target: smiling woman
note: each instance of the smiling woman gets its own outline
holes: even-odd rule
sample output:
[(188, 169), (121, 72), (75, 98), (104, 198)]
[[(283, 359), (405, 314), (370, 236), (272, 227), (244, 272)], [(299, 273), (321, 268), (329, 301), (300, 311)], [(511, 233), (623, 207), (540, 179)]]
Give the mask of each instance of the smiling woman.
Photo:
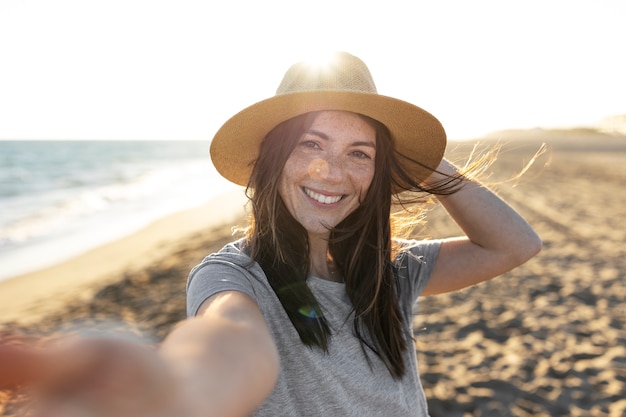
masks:
[[(434, 116), (413, 104), (378, 94), (369, 70), (359, 58), (346, 53), (336, 53), (331, 64), (322, 69), (299, 63), (289, 68), (275, 96), (252, 105), (232, 117), (219, 130), (211, 143), (211, 157), (218, 171), (231, 182), (246, 185), (252, 211), (245, 236), (208, 256), (190, 272), (187, 287), (187, 313), (190, 319), (174, 329), (150, 360), (125, 368), (134, 380), (134, 387), (142, 387), (141, 378), (153, 378), (148, 385), (158, 394), (159, 382), (175, 385), (158, 416), (223, 416), (332, 415), (351, 416), (428, 416), (427, 403), (418, 375), (416, 353), (412, 346), (412, 310), (418, 296), (456, 290), (490, 279), (527, 261), (539, 251), (542, 243), (531, 227), (505, 202), (443, 158), (446, 141), (445, 130)], [(121, 345), (109, 350), (109, 342), (79, 344), (108, 360), (85, 364), (79, 384), (63, 392), (64, 398), (109, 410), (109, 415), (139, 415), (137, 409), (152, 410), (139, 390), (98, 391), (98, 396), (90, 395), (106, 380), (108, 367), (96, 366), (102, 363), (125, 363), (137, 353), (137, 346)], [(391, 210), (394, 201), (407, 201), (406, 196), (435, 196), (466, 235), (440, 240), (408, 240), (392, 233)], [(43, 375), (46, 382), (54, 381), (54, 375)], [(71, 349), (64, 354), (71, 359)]]
[[(278, 191), (289, 212), (307, 231), (311, 240), (316, 239), (327, 240), (331, 230), (342, 220), (359, 206), (368, 189), (374, 174), (374, 163), (376, 144), (376, 134), (375, 129), (354, 113), (326, 111), (315, 114), (310, 128), (299, 137), (294, 138), (296, 144), (284, 166)], [(326, 253), (317, 254), (325, 266)]]

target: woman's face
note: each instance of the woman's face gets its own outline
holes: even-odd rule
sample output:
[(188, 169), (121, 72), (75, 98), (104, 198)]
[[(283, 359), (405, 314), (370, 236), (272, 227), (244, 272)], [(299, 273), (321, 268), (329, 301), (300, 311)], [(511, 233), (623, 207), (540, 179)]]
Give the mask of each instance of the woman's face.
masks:
[(286, 162), (280, 177), (279, 193), (292, 216), (308, 231), (310, 236), (318, 235), (327, 236), (330, 229), (338, 224), (360, 205), (373, 179), (375, 168), (376, 144), (376, 130), (356, 114), (342, 111), (325, 111), (319, 113), (308, 130), (303, 133)]

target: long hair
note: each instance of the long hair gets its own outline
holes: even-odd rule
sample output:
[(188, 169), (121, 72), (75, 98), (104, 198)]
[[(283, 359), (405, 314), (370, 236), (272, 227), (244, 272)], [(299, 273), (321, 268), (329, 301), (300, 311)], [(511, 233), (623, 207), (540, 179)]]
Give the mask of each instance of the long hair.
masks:
[[(369, 349), (380, 357), (394, 378), (401, 379), (405, 373), (403, 353), (407, 348), (407, 335), (403, 329), (403, 319), (398, 303), (398, 287), (392, 260), (391, 228), (390, 217), (394, 190), (401, 189), (421, 193), (448, 194), (454, 191), (454, 179), (427, 189), (409, 175), (403, 164), (417, 162), (397, 153), (390, 133), (383, 124), (365, 116), (360, 116), (376, 130), (375, 174), (361, 205), (330, 231), (329, 252), (345, 281), (346, 290), (352, 304), (355, 318), (354, 329), (365, 352)], [(263, 141), (248, 184), (247, 193), (252, 205), (252, 212), (247, 235), (247, 249), (252, 259), (258, 262), (266, 274), (269, 282), (302, 340), (306, 345), (319, 347), (326, 351), (331, 331), (317, 301), (306, 283), (309, 272), (309, 245), (307, 231), (291, 216), (278, 192), (279, 180), (284, 166), (300, 137), (311, 125), (318, 113), (307, 113), (284, 122), (273, 129)]]
[(307, 232), (290, 214), (278, 192), (282, 169), (300, 137), (312, 124), (316, 114), (310, 113), (295, 118), (276, 126), (267, 136), (261, 145), (259, 155), (254, 165), (246, 192), (251, 202), (252, 211), (246, 242), (250, 257), (259, 263), (265, 273), (270, 284), (303, 342), (307, 345), (320, 347), (327, 351), (330, 329), (313, 294), (306, 283), (309, 272), (309, 245)]

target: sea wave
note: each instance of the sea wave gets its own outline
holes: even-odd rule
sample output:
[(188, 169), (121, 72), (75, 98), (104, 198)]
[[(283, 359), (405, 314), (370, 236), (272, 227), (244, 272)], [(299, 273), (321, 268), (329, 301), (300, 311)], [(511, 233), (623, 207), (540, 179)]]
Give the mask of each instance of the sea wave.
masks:
[[(103, 156), (93, 153), (99, 159), (97, 167), (89, 166), (88, 161), (81, 161), (82, 168), (78, 169), (69, 152), (68, 159), (73, 162), (64, 167), (61, 159), (43, 168), (37, 164), (29, 171), (24, 158), (12, 168), (6, 164), (0, 167), (0, 178), (24, 177), (30, 172), (28, 180), (19, 187), (12, 181), (12, 192), (6, 192), (0, 199), (0, 279), (37, 269), (75, 256), (82, 252), (132, 233), (169, 214), (204, 204), (213, 197), (232, 189), (233, 185), (221, 178), (205, 155), (199, 157), (191, 152), (167, 159), (162, 148), (173, 144), (140, 144), (146, 151), (136, 153), (138, 157), (121, 160), (117, 158), (108, 165), (102, 162)], [(147, 152), (159, 146), (157, 157)], [(103, 144), (100, 149), (108, 150)], [(106, 156), (106, 151), (99, 154)]]

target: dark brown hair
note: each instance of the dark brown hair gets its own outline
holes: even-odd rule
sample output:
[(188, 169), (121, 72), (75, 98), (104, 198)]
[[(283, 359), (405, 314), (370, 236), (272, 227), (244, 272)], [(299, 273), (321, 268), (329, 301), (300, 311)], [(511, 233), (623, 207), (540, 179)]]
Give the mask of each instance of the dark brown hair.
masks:
[[(398, 189), (441, 194), (453, 192), (452, 182), (426, 190), (402, 168), (405, 163), (419, 163), (395, 152), (391, 135), (383, 124), (365, 116), (360, 116), (376, 130), (375, 176), (360, 206), (330, 231), (329, 252), (345, 281), (346, 290), (351, 302), (355, 316), (354, 329), (366, 353), (366, 346), (381, 358), (394, 378), (402, 378), (405, 373), (405, 364), (402, 354), (407, 348), (408, 335), (403, 331), (403, 319), (398, 303), (396, 276), (392, 262), (391, 228), (390, 221), (393, 191)], [(307, 113), (284, 122), (273, 129), (263, 141), (248, 184), (247, 193), (252, 205), (252, 215), (247, 234), (247, 249), (252, 259), (258, 262), (266, 274), (269, 282), (302, 340), (307, 346), (317, 346), (326, 351), (331, 331), (313, 294), (305, 283), (309, 273), (309, 245), (307, 232), (289, 213), (278, 192), (279, 180), (284, 166), (301, 135), (309, 128), (318, 113)]]

